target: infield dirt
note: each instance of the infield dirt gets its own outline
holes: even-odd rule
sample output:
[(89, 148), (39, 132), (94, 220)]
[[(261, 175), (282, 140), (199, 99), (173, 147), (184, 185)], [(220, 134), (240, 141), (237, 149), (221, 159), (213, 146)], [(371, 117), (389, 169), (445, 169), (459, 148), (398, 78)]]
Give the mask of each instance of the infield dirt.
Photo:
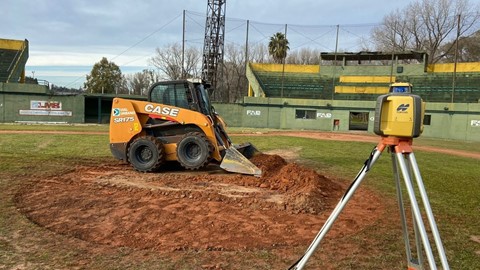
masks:
[[(216, 251), (270, 249), (307, 245), (314, 237), (345, 190), (345, 185), (331, 180), (311, 169), (292, 162), (288, 162), (278, 155), (261, 154), (251, 160), (263, 171), (262, 177), (258, 177), (226, 173), (213, 164), (202, 171), (185, 171), (173, 165), (173, 169), (147, 174), (134, 171), (130, 166), (121, 163), (101, 164), (97, 166), (79, 166), (66, 173), (46, 179), (37, 180), (20, 190), (15, 197), (17, 206), (31, 221), (56, 233), (90, 242), (105, 247), (127, 247), (135, 249), (151, 249), (166, 253), (174, 251), (193, 250)], [(340, 218), (329, 234), (335, 237), (353, 233), (377, 220), (384, 210), (379, 198), (368, 190), (360, 189), (357, 193), (363, 200), (353, 200), (344, 211), (344, 218)]]

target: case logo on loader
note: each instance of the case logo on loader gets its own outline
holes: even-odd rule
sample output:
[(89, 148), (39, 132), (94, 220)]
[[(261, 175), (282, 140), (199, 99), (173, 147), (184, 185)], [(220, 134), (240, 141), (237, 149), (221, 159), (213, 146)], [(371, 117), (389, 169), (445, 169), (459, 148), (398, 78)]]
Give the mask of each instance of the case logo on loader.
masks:
[(178, 116), (178, 114), (180, 110), (175, 108), (165, 107), (162, 108), (162, 107), (158, 105), (148, 104), (146, 105), (145, 106), (145, 111), (156, 114), (165, 115), (166, 115), (174, 117)]

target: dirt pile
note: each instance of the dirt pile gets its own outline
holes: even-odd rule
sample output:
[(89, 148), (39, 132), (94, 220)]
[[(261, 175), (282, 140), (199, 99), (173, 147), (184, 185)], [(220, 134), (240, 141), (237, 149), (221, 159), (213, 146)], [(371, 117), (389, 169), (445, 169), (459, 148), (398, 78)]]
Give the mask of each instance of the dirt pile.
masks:
[[(312, 170), (294, 163), (289, 163), (279, 156), (262, 154), (253, 158), (252, 162), (263, 170), (263, 177), (257, 177), (226, 173), (214, 165), (201, 172), (177, 171), (165, 171), (153, 174), (137, 173), (129, 165), (113, 163), (96, 166), (81, 166), (67, 173), (46, 179), (32, 179), (30, 184), (17, 194), (16, 203), (19, 210), (35, 223), (57, 233), (95, 243), (117, 247), (150, 248), (166, 251), (185, 250), (228, 250), (268, 248), (309, 243), (325, 220), (331, 207), (341, 195), (342, 187)], [(364, 205), (351, 207), (353, 217), (346, 222), (339, 233), (348, 233), (358, 228), (359, 224), (373, 222), (372, 216), (377, 210), (378, 200), (372, 195), (362, 197), (370, 197), (367, 210)]]
[(330, 198), (337, 198), (340, 191), (339, 185), (335, 183), (311, 169), (299, 165), (295, 163), (288, 163), (281, 157), (277, 155), (257, 155), (251, 161), (260, 168), (264, 172), (261, 178), (262, 182), (260, 186), (281, 192), (285, 195), (285, 204), (288, 210), (299, 212), (318, 213), (325, 209), (326, 204)]

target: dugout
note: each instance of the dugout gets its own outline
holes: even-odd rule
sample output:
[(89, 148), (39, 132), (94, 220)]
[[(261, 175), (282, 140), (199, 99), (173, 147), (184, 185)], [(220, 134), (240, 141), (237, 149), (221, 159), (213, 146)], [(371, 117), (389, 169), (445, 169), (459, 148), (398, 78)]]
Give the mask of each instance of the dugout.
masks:
[(90, 123), (99, 124), (107, 124), (109, 122), (113, 98), (118, 97), (141, 100), (146, 100), (146, 97), (129, 95), (102, 94), (66, 93), (61, 94), (52, 92), (47, 85), (12, 83), (0, 83), (0, 122), (7, 123), (35, 123), (58, 124)]
[(126, 95), (104, 94), (83, 94), (84, 100), (84, 123), (108, 124), (110, 120), (110, 116), (112, 107), (112, 100), (116, 97), (139, 100), (147, 100), (147, 98), (143, 96), (131, 95)]

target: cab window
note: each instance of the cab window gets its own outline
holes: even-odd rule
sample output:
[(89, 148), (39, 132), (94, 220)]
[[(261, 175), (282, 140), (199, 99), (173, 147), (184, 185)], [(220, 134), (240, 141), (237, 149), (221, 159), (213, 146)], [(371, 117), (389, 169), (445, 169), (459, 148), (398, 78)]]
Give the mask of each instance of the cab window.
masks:
[(188, 109), (191, 102), (191, 98), (189, 93), (188, 84), (184, 83), (176, 83), (174, 84), (160, 84), (154, 87), (151, 92), (150, 101), (155, 103), (159, 103)]

